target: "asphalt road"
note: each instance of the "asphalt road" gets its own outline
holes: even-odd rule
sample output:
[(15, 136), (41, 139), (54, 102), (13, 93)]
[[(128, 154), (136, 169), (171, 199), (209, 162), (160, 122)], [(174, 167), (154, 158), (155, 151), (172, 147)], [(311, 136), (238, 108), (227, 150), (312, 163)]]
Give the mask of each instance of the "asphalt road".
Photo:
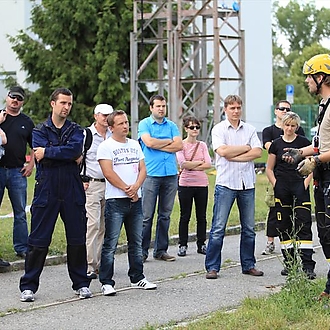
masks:
[[(0, 274), (0, 329), (81, 329), (139, 329), (147, 325), (163, 325), (173, 321), (180, 322), (192, 320), (219, 309), (233, 309), (245, 298), (267, 295), (281, 288), (285, 281), (285, 277), (279, 275), (282, 268), (278, 239), (277, 242), (277, 254), (270, 256), (264, 256), (260, 255), (266, 241), (263, 231), (257, 233), (256, 240), (256, 246), (257, 268), (265, 272), (264, 277), (254, 277), (242, 274), (239, 262), (239, 235), (226, 236), (224, 243), (223, 260), (224, 265), (217, 280), (205, 280), (204, 256), (196, 253), (195, 243), (189, 243), (188, 253), (186, 257), (177, 258), (176, 262), (169, 262), (159, 261), (149, 258), (145, 265), (144, 273), (149, 280), (157, 283), (158, 287), (156, 291), (147, 291), (136, 289), (131, 289), (129, 279), (127, 275), (127, 254), (123, 253), (116, 256), (115, 267), (115, 276), (117, 295), (105, 297), (100, 294), (100, 284), (98, 280), (93, 280), (90, 287), (94, 295), (93, 299), (79, 300), (73, 293), (65, 264), (45, 267), (41, 277), (40, 288), (33, 303), (23, 303), (19, 301), (20, 295), (18, 283), (23, 270), (14, 271)], [(315, 233), (315, 251), (314, 258), (317, 262), (316, 271), (318, 277), (324, 277), (327, 270), (327, 265)], [(177, 247), (171, 245), (169, 252), (176, 255)]]

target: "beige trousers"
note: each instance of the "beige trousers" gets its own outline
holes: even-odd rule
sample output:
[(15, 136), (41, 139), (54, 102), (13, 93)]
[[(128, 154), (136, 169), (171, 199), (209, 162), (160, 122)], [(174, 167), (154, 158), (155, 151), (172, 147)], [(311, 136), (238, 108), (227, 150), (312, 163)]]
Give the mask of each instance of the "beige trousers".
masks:
[(101, 256), (101, 252), (104, 238), (105, 228), (104, 216), (105, 200), (105, 190), (106, 182), (101, 182), (91, 181), (86, 192), (86, 199), (87, 225), (86, 242), (87, 254), (88, 272), (98, 272)]

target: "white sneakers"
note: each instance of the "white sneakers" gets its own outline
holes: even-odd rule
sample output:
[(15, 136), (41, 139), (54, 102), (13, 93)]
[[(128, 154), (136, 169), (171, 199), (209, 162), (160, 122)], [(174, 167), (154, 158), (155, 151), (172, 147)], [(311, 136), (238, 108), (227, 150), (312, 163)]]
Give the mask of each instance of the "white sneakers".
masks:
[(89, 289), (88, 287), (82, 287), (74, 292), (76, 293), (74, 294), (79, 295), (80, 300), (81, 299), (90, 298), (92, 297), (92, 293)]
[(20, 301), (25, 302), (33, 302), (34, 300), (34, 292), (31, 290), (23, 290), (25, 291), (21, 292), (21, 296)]
[[(91, 298), (92, 296), (92, 292), (87, 287), (83, 287), (75, 291), (75, 293), (77, 296), (78, 294), (80, 299)], [(25, 291), (21, 292), (21, 296), (20, 301), (25, 302), (32, 302), (35, 300), (34, 296), (34, 292), (31, 290), (23, 290)]]
[(109, 284), (105, 284), (101, 286), (101, 291), (104, 296), (112, 296), (116, 294), (116, 292), (113, 286)]
[[(149, 290), (153, 290), (157, 288), (157, 285), (148, 281), (146, 278), (143, 278), (143, 279), (136, 283), (131, 283), (131, 287), (133, 288), (140, 289)], [(101, 286), (101, 291), (104, 296), (112, 296), (116, 294), (116, 291), (112, 285), (108, 284), (105, 284)]]
[(152, 290), (157, 288), (157, 285), (148, 281), (146, 278), (143, 278), (143, 279), (136, 283), (131, 283), (131, 287), (134, 288), (148, 290)]

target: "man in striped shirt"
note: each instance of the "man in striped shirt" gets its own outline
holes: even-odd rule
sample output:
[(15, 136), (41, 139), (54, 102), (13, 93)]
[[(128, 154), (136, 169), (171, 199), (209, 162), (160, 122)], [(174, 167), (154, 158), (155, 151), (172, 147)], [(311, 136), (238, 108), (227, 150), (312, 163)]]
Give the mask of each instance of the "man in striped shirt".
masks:
[(206, 274), (206, 279), (216, 279), (220, 270), (221, 260), (221, 253), (226, 226), (231, 209), (234, 202), (236, 199), (240, 215), (241, 229), (240, 254), (242, 273), (254, 276), (262, 276), (263, 272), (255, 268), (256, 259), (254, 254), (255, 250), (255, 233), (254, 229), (255, 221), (254, 217), (255, 207), (255, 181), (256, 179), (253, 160), (260, 157), (262, 152), (262, 146), (254, 127), (246, 123), (241, 120), (242, 110), (242, 99), (236, 95), (228, 95), (224, 101), (224, 110), (227, 118), (213, 127), (212, 132), (212, 141), (213, 149), (216, 154), (216, 159), (215, 163), (217, 172), (214, 199), (214, 204), (212, 224), (205, 262)]

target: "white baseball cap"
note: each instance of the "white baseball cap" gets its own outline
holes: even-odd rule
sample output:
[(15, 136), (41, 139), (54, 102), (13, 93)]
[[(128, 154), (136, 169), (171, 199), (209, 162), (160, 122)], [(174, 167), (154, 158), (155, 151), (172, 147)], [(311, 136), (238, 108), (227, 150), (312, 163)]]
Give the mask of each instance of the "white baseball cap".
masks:
[(105, 104), (99, 104), (95, 107), (94, 112), (94, 114), (96, 114), (100, 113), (106, 115), (108, 115), (113, 112), (113, 107), (111, 105)]

